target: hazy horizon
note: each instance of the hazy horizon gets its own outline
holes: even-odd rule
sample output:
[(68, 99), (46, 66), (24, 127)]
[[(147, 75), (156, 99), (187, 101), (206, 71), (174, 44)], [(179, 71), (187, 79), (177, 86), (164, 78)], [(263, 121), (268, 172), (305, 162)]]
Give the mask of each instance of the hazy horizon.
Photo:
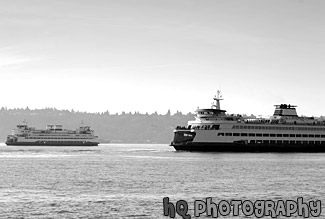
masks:
[(165, 114), (170, 109), (172, 113), (178, 110), (184, 113), (193, 112), (199, 107), (206, 108), (211, 106), (212, 99), (220, 88), (225, 100), (221, 102), (221, 107), (231, 113), (262, 115), (272, 115), (276, 104), (284, 103), (297, 105), (298, 115), (316, 116), (325, 115), (325, 103), (321, 97), (325, 90), (322, 82), (325, 81), (325, 45), (324, 41), (325, 33), (325, 2), (318, 0), (306, 1), (302, 0), (272, 1), (245, 0), (241, 1), (213, 0), (196, 1), (192, 0), (159, 0), (155, 1), (145, 0), (98, 0), (94, 1), (86, 0), (29, 0), (3, 0), (0, 9), (0, 81), (1, 106), (12, 108), (25, 108), (36, 109), (50, 107), (91, 112), (142, 112)]

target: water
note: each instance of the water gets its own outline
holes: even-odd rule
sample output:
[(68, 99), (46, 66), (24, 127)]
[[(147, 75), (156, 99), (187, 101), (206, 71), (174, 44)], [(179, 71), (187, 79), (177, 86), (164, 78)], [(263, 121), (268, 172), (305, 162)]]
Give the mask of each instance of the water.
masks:
[[(169, 197), (171, 203), (183, 199), (189, 203), (189, 214), (193, 216), (193, 200), (212, 197), (214, 201), (239, 199), (260, 200), (296, 199), (303, 196), (304, 201), (320, 199), (324, 208), (325, 186), (325, 154), (304, 153), (263, 153), (259, 154), (251, 153), (207, 153), (175, 152), (173, 148), (166, 145), (135, 145), (109, 144), (96, 147), (12, 147), (0, 146), (0, 218), (170, 218), (163, 215), (163, 197)], [(242, 214), (239, 218), (245, 218)]]

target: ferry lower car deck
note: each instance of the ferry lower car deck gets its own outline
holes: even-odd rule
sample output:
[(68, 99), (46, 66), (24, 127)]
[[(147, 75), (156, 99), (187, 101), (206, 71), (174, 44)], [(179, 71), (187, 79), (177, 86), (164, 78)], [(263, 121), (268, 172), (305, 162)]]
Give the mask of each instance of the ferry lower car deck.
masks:
[(62, 142), (58, 141), (44, 141), (26, 142), (13, 142), (7, 141), (6, 144), (8, 146), (98, 146), (99, 143), (98, 142), (84, 141), (66, 141)]
[(172, 145), (178, 151), (188, 151), (211, 152), (308, 152), (312, 153), (319, 152), (325, 152), (325, 143), (319, 144), (315, 144), (303, 143), (299, 144), (273, 143), (256, 143), (236, 142), (230, 143), (222, 142), (224, 143), (210, 142), (198, 142), (176, 143), (173, 142)]
[(305, 126), (275, 125), (269, 125), (265, 124), (261, 125), (233, 125), (225, 124), (225, 127), (221, 126), (219, 130), (209, 129), (207, 126), (202, 129), (176, 129), (174, 133), (174, 138), (171, 144), (176, 150), (197, 151), (232, 152), (325, 152), (325, 126), (319, 126), (315, 125)]
[(7, 138), (6, 145), (11, 146), (98, 146), (99, 142), (92, 138), (79, 138), (71, 139), (67, 138), (61, 139), (63, 138), (47, 137), (48, 138), (41, 136), (43, 137), (22, 137), (24, 136), (19, 137), (14, 135), (9, 135)]

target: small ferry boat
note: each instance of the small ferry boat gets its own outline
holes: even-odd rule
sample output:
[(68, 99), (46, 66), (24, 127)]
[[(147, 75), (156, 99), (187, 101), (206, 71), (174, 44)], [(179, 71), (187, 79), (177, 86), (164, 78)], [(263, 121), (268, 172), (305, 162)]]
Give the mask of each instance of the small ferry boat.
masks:
[(6, 145), (21, 146), (98, 146), (99, 142), (98, 137), (94, 135), (94, 131), (90, 129), (90, 126), (82, 125), (75, 130), (71, 130), (63, 129), (62, 125), (47, 125), (45, 129), (37, 129), (33, 127), (29, 127), (26, 122), (22, 124), (17, 125), (17, 129), (13, 130), (11, 135), (8, 135), (7, 138)]
[(196, 114), (195, 121), (189, 121), (187, 126), (178, 126), (174, 132), (174, 138), (171, 144), (176, 150), (195, 151), (238, 152), (325, 152), (325, 124), (324, 120), (311, 117), (301, 117), (297, 115), (296, 106), (288, 104), (275, 105), (274, 115), (269, 118), (248, 118), (241, 115), (227, 114), (225, 110), (220, 110), (220, 99), (222, 101), (219, 90), (215, 98), (215, 102), (211, 108), (207, 109), (197, 109)]

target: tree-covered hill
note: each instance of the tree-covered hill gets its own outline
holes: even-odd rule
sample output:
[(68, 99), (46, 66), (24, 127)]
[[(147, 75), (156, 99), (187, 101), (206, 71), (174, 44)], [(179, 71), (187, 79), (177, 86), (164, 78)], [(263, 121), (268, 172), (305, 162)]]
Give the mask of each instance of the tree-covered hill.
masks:
[(12, 109), (0, 108), (0, 141), (4, 142), (7, 136), (16, 125), (21, 123), (25, 120), (29, 126), (35, 127), (42, 130), (47, 124), (62, 124), (65, 129), (75, 129), (82, 123), (89, 125), (95, 130), (95, 134), (98, 135), (101, 142), (105, 142), (138, 143), (169, 143), (172, 141), (174, 128), (179, 125), (185, 126), (188, 120), (193, 120), (195, 115), (191, 113), (184, 115), (179, 112), (172, 115), (168, 111), (165, 115), (160, 115), (156, 113), (150, 114), (141, 114), (137, 112), (133, 113), (109, 114), (109, 112), (101, 113), (76, 112), (72, 110), (59, 110), (52, 108), (29, 110), (31, 109)]

